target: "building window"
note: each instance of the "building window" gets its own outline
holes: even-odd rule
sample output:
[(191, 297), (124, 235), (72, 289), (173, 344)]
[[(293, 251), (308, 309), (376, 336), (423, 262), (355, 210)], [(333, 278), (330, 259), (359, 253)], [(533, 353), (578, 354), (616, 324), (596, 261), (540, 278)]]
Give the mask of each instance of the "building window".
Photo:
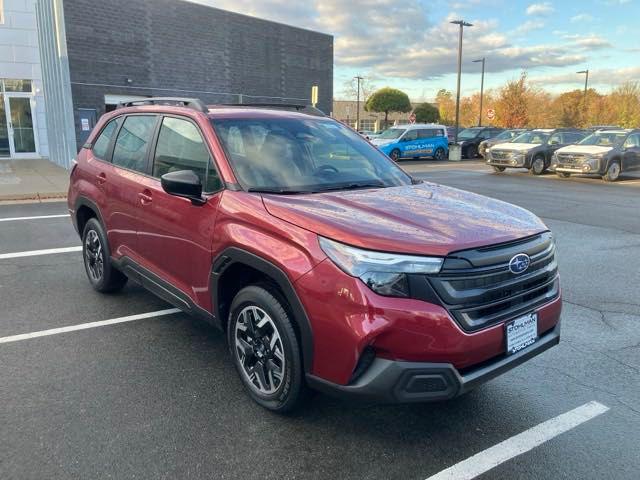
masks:
[(0, 92), (23, 92), (32, 93), (32, 81), (25, 79), (0, 79)]
[(341, 119), (343, 120), (339, 120), (344, 124), (350, 126), (350, 127), (355, 129), (356, 127), (356, 120), (354, 119)]
[(376, 121), (371, 119), (361, 119), (360, 122), (360, 130), (365, 131), (374, 131), (375, 129), (375, 125)]
[(0, 0), (0, 26), (2, 23), (3, 25), (5, 21), (4, 18), (4, 0)]

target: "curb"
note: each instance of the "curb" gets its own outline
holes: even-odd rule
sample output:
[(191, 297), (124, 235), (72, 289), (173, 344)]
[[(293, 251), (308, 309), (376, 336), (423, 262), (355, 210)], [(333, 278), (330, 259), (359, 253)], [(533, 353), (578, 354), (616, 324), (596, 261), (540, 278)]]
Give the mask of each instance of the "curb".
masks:
[(53, 192), (51, 193), (34, 193), (14, 195), (0, 195), (0, 203), (35, 203), (46, 202), (63, 201), (67, 199), (67, 192)]

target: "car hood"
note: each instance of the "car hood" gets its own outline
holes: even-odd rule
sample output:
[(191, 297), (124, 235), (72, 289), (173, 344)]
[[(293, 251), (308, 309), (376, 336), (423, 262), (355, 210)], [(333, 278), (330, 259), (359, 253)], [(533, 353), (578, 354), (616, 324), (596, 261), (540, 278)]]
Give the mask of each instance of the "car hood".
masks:
[(401, 253), (444, 256), (453, 251), (510, 241), (532, 235), (547, 230), (546, 226), (533, 214), (521, 208), (503, 202), (460, 190), (435, 184), (425, 183), (419, 185), (291, 196), (263, 194), (263, 202), (268, 212), (274, 216), (325, 237), (362, 248)]
[(611, 146), (585, 145), (570, 145), (557, 150), (558, 153), (570, 153), (593, 154), (599, 154), (608, 152), (614, 148)]
[(370, 142), (374, 145), (379, 146), (381, 146), (393, 143), (397, 141), (397, 139), (387, 139), (371, 138)]
[(497, 149), (509, 151), (525, 151), (533, 149), (540, 146), (541, 144), (517, 143), (501, 143), (503, 144), (498, 144), (494, 147)]

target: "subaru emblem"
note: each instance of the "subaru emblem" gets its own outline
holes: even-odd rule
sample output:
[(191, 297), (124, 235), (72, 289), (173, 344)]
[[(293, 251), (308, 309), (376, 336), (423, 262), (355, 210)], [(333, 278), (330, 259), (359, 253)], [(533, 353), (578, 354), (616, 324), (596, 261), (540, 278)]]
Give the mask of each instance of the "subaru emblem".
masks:
[(521, 274), (527, 270), (531, 262), (530, 258), (527, 254), (521, 253), (511, 258), (509, 262), (509, 270), (514, 274)]

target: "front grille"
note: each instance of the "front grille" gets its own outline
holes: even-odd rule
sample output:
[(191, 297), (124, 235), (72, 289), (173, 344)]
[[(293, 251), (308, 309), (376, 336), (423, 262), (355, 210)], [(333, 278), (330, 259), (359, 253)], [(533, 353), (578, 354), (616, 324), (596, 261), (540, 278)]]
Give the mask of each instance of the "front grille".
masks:
[(573, 167), (580, 164), (585, 160), (586, 156), (582, 154), (564, 153), (558, 153), (557, 158), (558, 164), (564, 166), (569, 167)]
[[(527, 312), (559, 296), (559, 285), (554, 243), (550, 231), (527, 239), (490, 247), (464, 251), (451, 254), (446, 258), (441, 272), (437, 275), (427, 277), (429, 283), (443, 304), (464, 330), (471, 331), (486, 327)], [(510, 258), (520, 253), (526, 253), (532, 259), (529, 267), (523, 274), (514, 274), (509, 269)]]
[(491, 158), (494, 160), (510, 160), (512, 156), (512, 153), (508, 151), (498, 150), (492, 150), (491, 153)]

